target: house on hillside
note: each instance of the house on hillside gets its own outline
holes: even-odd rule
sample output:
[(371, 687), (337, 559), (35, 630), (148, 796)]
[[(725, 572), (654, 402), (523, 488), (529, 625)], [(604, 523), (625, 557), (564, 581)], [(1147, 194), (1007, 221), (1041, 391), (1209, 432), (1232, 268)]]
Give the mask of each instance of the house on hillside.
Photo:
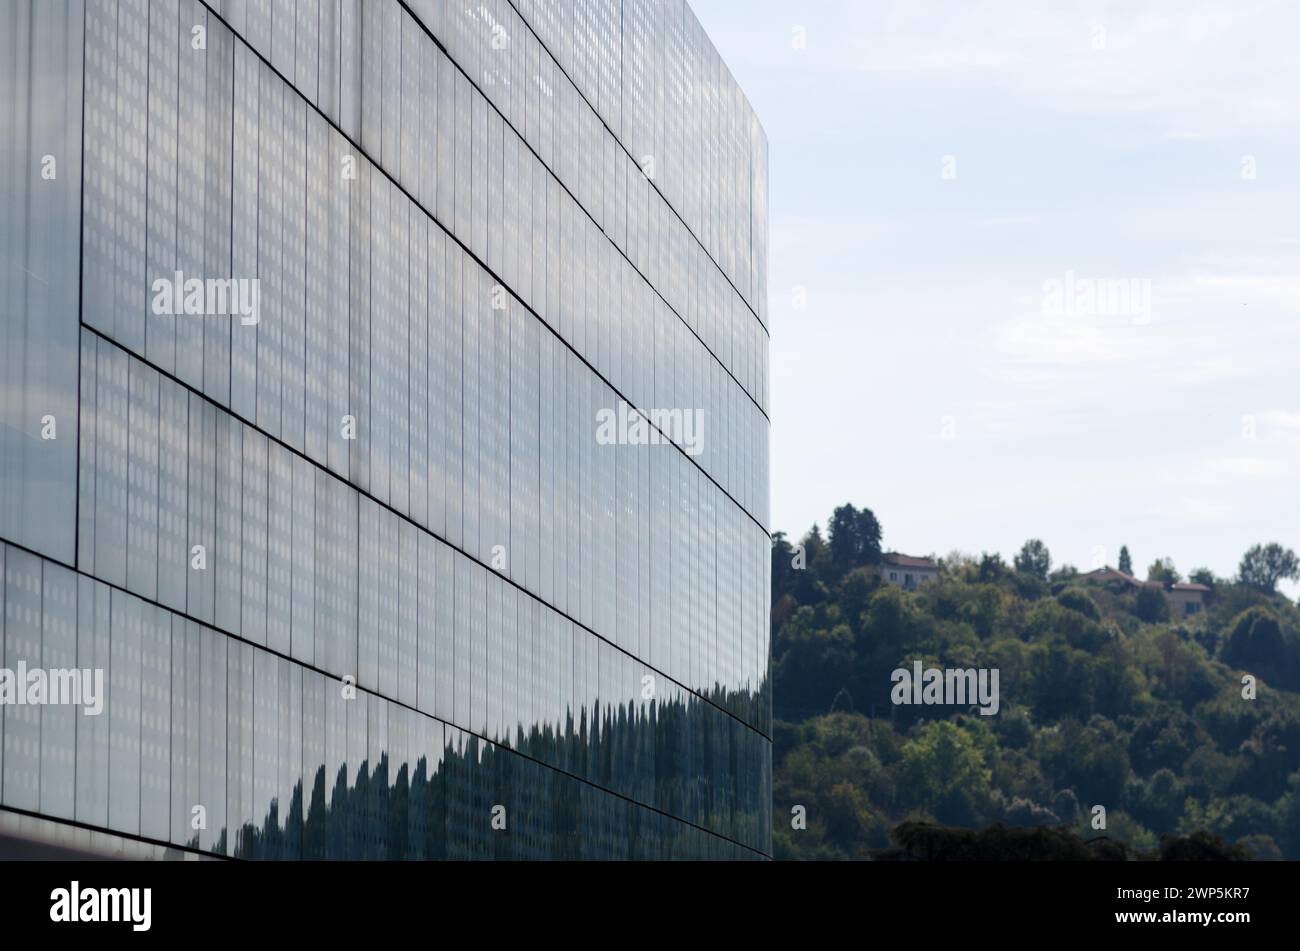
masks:
[(1079, 582), (1103, 584), (1117, 582), (1124, 586), (1133, 588), (1152, 587), (1160, 589), (1169, 603), (1171, 616), (1176, 619), (1192, 616), (1205, 609), (1205, 600), (1211, 589), (1205, 585), (1187, 582), (1172, 583), (1157, 581), (1142, 581), (1127, 573), (1106, 566), (1077, 576)]
[(1208, 586), (1196, 583), (1180, 583), (1165, 586), (1165, 594), (1170, 603), (1171, 613), (1174, 618), (1191, 616), (1204, 610), (1206, 596), (1212, 591)]
[(899, 586), (907, 590), (915, 590), (922, 585), (937, 580), (939, 572), (939, 566), (935, 560), (927, 557), (919, 557), (890, 552), (882, 555), (880, 570), (881, 578), (885, 581)]

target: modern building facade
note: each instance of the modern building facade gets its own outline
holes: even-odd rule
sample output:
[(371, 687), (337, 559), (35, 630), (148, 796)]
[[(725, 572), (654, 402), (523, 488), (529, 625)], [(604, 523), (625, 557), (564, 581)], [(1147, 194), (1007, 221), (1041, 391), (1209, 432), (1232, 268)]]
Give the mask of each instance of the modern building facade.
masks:
[[(0, 829), (137, 855), (272, 858), (764, 858), (771, 853), (765, 135), (735, 82), (682, 0), (493, 0), (467, 5), (415, 0), (1, 0), (4, 217), (0, 215), (0, 565), (4, 577), (0, 701)], [(102, 711), (92, 713), (94, 674), (103, 672)]]

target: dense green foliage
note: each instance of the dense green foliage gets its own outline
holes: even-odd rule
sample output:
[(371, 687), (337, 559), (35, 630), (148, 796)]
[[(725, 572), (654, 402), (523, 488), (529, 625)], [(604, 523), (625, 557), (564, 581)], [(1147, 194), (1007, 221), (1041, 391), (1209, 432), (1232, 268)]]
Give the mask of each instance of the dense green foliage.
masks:
[[(1300, 858), (1300, 609), (1271, 587), (1269, 570), (1244, 581), (1216, 578), (1202, 568), (1190, 577), (1212, 587), (1203, 613), (1174, 619), (1159, 588), (1092, 582), (1068, 567), (1052, 572), (1046, 547), (1032, 539), (1008, 566), (998, 555), (943, 557), (939, 580), (910, 593), (879, 578), (881, 527), (872, 513), (846, 506), (836, 511), (827, 540), (815, 526), (796, 547), (778, 533), (773, 546), (774, 847), (778, 858), (865, 858), (897, 848), (900, 824), (910, 820), (971, 829), (1033, 827), (1061, 829), (1091, 840), (1103, 835), (1134, 853), (1151, 854), (1193, 833), (1207, 832), (1258, 858)], [(890, 700), (891, 672), (919, 660), (928, 668), (997, 668), (1000, 678), (1000, 710), (984, 717), (973, 707), (895, 705)], [(1093, 806), (1105, 807), (1105, 833), (1092, 828)], [(805, 808), (807, 829), (792, 829), (792, 808)], [(1155, 574), (1176, 578), (1172, 562), (1159, 558)], [(1255, 699), (1243, 697), (1245, 674), (1255, 677)]]
[(1043, 826), (1020, 827), (998, 824), (979, 831), (908, 821), (895, 828), (892, 835), (897, 847), (873, 851), (871, 857), (878, 861), (1122, 861), (1137, 859), (1168, 861), (1246, 861), (1253, 857), (1246, 847), (1226, 843), (1219, 837), (1203, 831), (1165, 837), (1158, 850), (1138, 851), (1112, 838), (1097, 835), (1086, 839), (1070, 828)]

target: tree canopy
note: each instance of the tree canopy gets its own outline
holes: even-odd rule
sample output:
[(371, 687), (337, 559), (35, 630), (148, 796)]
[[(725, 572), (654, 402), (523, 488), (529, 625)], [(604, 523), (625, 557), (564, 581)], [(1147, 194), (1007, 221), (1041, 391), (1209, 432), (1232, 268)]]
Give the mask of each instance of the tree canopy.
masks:
[(1014, 566), (1017, 571), (1038, 579), (1046, 580), (1050, 571), (1051, 563), (1050, 551), (1040, 539), (1030, 539), (1024, 543), (1020, 551), (1014, 558)]
[(831, 562), (835, 578), (840, 578), (854, 568), (878, 564), (881, 558), (881, 526), (872, 512), (865, 508), (859, 510), (849, 503), (835, 509), (829, 523), (829, 538)]
[(1300, 564), (1294, 551), (1275, 542), (1264, 545), (1256, 544), (1246, 552), (1241, 561), (1239, 571), (1241, 581), (1268, 593), (1275, 591), (1277, 584), (1283, 580), (1294, 580), (1300, 577)]
[[(827, 541), (816, 529), (804, 536), (805, 566), (791, 568), (795, 548), (779, 533), (773, 543), (774, 842), (778, 858), (921, 858), (916, 849), (984, 850), (978, 855), (1033, 853), (1098, 857), (1245, 856), (1300, 859), (1300, 609), (1268, 584), (1286, 577), (1287, 560), (1271, 556), (1273, 568), (1227, 580), (1201, 568), (1192, 577), (1212, 590), (1201, 613), (1172, 618), (1165, 588), (1096, 582), (1075, 573), (1052, 572), (1046, 544), (1031, 538), (1007, 565), (996, 551), (942, 558), (938, 580), (909, 592), (883, 579), (877, 567), (882, 539), (872, 511), (845, 505), (832, 514)], [(919, 661), (926, 667), (999, 670), (1000, 709), (984, 717), (972, 706), (894, 705), (890, 695), (892, 671)], [(1177, 576), (1172, 561), (1161, 558), (1154, 567), (1159, 580)], [(806, 808), (807, 828), (792, 828), (791, 808)], [(1106, 830), (1092, 828), (1096, 807), (1105, 808)], [(1253, 699), (1247, 699), (1243, 679), (1255, 678)]]

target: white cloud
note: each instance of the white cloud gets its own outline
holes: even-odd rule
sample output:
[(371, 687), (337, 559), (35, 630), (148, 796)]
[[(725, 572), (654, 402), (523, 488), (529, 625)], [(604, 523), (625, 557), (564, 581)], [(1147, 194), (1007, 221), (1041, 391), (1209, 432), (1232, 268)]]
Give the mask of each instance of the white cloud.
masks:
[(1205, 481), (1217, 483), (1246, 480), (1281, 478), (1289, 473), (1289, 466), (1281, 460), (1254, 456), (1232, 456), (1212, 460), (1204, 465), (1203, 474)]
[(1001, 323), (994, 328), (995, 349), (1005, 357), (1034, 364), (1062, 365), (1066, 364), (1123, 363), (1143, 359), (1155, 352), (1156, 344), (1152, 333), (1128, 318), (1118, 317), (1070, 317), (1055, 315), (1041, 315)]
[(1279, 428), (1292, 429), (1300, 428), (1300, 412), (1281, 409), (1274, 409), (1262, 414), (1263, 419), (1268, 423)]
[(992, 0), (955, 5), (941, 0), (900, 0), (863, 6), (839, 25), (843, 46), (828, 62), (842, 70), (920, 78), (958, 75), (963, 83), (986, 81), (996, 85), (1008, 103), (1063, 112), (1159, 117), (1161, 123), (1147, 126), (1152, 141), (1201, 137), (1218, 122), (1237, 128), (1279, 128), (1300, 118), (1300, 100), (1288, 91), (1300, 87), (1300, 63), (1292, 54), (1294, 12), (1282, 3), (1237, 1), (1229, 8), (1211, 2), (1098, 4), (1060, 0), (1050, 5)]
[(1300, 308), (1300, 276), (1265, 274), (1197, 274), (1192, 277), (1192, 283), (1196, 289), (1218, 292), (1245, 303), (1295, 309)]
[(1199, 496), (1183, 496), (1178, 498), (1174, 504), (1164, 506), (1163, 514), (1168, 518), (1180, 521), (1213, 522), (1223, 522), (1228, 520), (1237, 512), (1236, 507), (1219, 498), (1210, 498)]

